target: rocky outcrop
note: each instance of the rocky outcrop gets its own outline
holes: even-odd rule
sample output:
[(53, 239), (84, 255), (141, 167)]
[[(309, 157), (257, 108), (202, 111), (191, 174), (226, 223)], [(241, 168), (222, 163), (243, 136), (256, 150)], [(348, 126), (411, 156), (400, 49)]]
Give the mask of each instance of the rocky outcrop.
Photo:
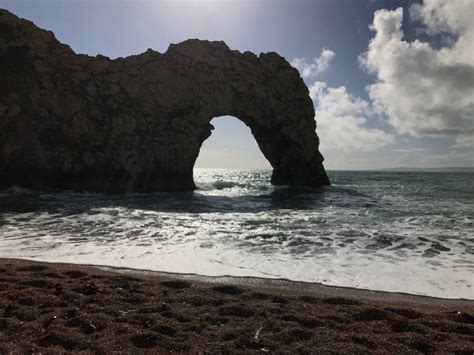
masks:
[(256, 54), (231, 50), (222, 42), (212, 42), (193, 39), (171, 45), (163, 55), (150, 49), (142, 54), (113, 60), (101, 55), (94, 57), (74, 53), (69, 47), (56, 40), (52, 32), (46, 31), (4, 10), (0, 10), (0, 189), (16, 184), (32, 188), (58, 188), (108, 192), (194, 190), (193, 167), (203, 141), (212, 134), (211, 118), (223, 115), (235, 116), (249, 126), (262, 152), (273, 167), (272, 183), (276, 185), (318, 185), (329, 184), (318, 148), (319, 142), (315, 131), (314, 110), (307, 88), (296, 70), (283, 58), (275, 53)]

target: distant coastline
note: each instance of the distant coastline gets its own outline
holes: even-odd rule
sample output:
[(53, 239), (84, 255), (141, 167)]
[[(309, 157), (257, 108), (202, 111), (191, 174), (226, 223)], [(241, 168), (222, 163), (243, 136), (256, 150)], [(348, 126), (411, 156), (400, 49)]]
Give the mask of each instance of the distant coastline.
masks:
[(405, 167), (397, 167), (393, 168), (376, 169), (373, 171), (382, 171), (405, 172), (454, 172), (458, 173), (462, 172), (467, 173), (474, 173), (474, 167), (429, 167), (425, 168)]
[(451, 173), (474, 173), (474, 167), (426, 167), (422, 168), (412, 167), (392, 167), (394, 168), (364, 169), (327, 169), (327, 171), (332, 172), (342, 171), (359, 172), (428, 172)]

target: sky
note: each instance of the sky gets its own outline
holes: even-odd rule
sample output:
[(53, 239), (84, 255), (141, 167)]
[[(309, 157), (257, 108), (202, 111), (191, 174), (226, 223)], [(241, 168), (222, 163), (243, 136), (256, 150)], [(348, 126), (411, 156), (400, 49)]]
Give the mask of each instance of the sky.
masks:
[[(52, 30), (60, 41), (69, 44), (74, 51), (91, 55), (102, 54), (113, 58), (141, 53), (150, 48), (164, 52), (170, 44), (193, 38), (225, 41), (230, 48), (258, 53), (276, 51), (299, 70), (308, 87), (314, 104), (317, 129), (327, 169), (374, 169), (396, 167), (445, 167), (474, 166), (474, 20), (474, 0), (430, 0), (408, 1), (386, 0), (240, 0), (135, 1), (103, 0), (0, 0), (0, 7), (33, 21), (41, 28)], [(236, 118), (226, 116), (212, 119), (215, 131), (203, 144), (196, 167), (270, 168), (247, 127)]]

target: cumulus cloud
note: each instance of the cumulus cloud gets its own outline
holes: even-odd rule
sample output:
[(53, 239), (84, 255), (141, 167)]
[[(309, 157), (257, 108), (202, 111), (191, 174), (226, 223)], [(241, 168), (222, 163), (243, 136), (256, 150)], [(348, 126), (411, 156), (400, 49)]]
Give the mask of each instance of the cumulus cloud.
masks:
[(327, 83), (316, 81), (310, 88), (310, 95), (314, 103), (318, 134), (321, 138), (321, 150), (325, 151), (332, 150), (340, 150), (345, 152), (360, 151), (371, 151), (393, 142), (393, 136), (379, 129), (370, 129), (366, 127), (368, 118), (373, 117), (374, 113), (368, 102), (347, 92), (347, 88), (343, 86), (336, 88), (328, 87)]
[(426, 33), (431, 35), (444, 34), (452, 38), (450, 45), (437, 49), (433, 48), (430, 44), (419, 40), (408, 42), (404, 39), (402, 29), (403, 9), (399, 8), (393, 11), (385, 10), (376, 10), (371, 28), (375, 34), (368, 47), (368, 51), (360, 57), (361, 65), (376, 77), (376, 82), (368, 87), (368, 93), (376, 112), (386, 115), (390, 124), (399, 132), (414, 135), (450, 135), (458, 138), (458, 145), (471, 144), (474, 133), (474, 22), (471, 17), (474, 12), (474, 0), (425, 0), (423, 4), (412, 5), (410, 12), (412, 19), (421, 23)]
[(323, 49), (319, 57), (314, 58), (314, 63), (307, 63), (305, 58), (295, 58), (291, 61), (291, 65), (297, 69), (300, 73), (303, 78), (308, 78), (317, 76), (320, 73), (327, 70), (332, 60), (336, 56), (334, 51), (324, 48)]

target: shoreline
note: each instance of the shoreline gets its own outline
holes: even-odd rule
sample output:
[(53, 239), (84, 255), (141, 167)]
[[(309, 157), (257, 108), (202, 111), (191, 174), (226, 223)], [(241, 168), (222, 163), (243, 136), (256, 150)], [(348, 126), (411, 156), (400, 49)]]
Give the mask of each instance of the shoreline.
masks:
[(416, 353), (423, 352), (472, 353), (474, 349), (474, 301), (355, 289), (292, 281), (243, 277), (214, 277), (185, 274), (176, 274), (133, 269), (0, 258), (0, 353), (21, 352), (90, 352), (105, 353), (114, 351), (137, 352), (200, 352), (313, 352)]
[(212, 284), (230, 284), (260, 288), (270, 288), (275, 291), (279, 291), (289, 290), (309, 293), (314, 292), (324, 296), (341, 295), (346, 295), (358, 299), (375, 301), (379, 299), (387, 300), (393, 302), (400, 301), (418, 305), (437, 303), (443, 303), (451, 305), (465, 305), (474, 304), (474, 289), (472, 299), (464, 298), (448, 298), (426, 295), (417, 294), (406, 292), (375, 290), (357, 287), (330, 285), (318, 282), (292, 280), (283, 278), (277, 278), (249, 276), (242, 276), (222, 275), (216, 276), (204, 275), (193, 273), (182, 273), (116, 266), (93, 264), (88, 264), (65, 262), (53, 262), (37, 260), (25, 258), (6, 258), (0, 257), (0, 260), (23, 261), (53, 265), (72, 266), (88, 268), (95, 268), (107, 271), (133, 275), (153, 277), (154, 276), (181, 279)]

